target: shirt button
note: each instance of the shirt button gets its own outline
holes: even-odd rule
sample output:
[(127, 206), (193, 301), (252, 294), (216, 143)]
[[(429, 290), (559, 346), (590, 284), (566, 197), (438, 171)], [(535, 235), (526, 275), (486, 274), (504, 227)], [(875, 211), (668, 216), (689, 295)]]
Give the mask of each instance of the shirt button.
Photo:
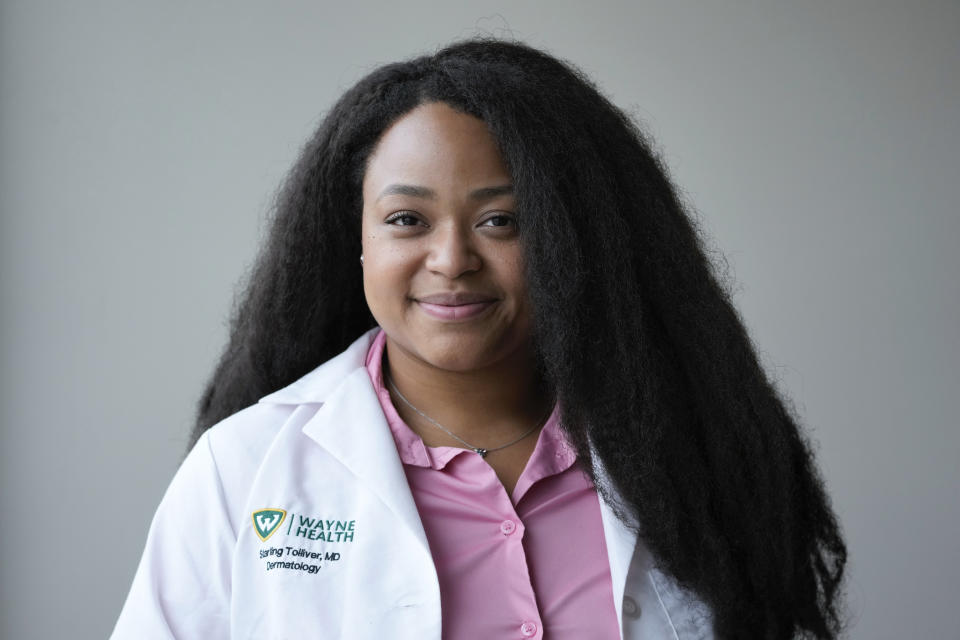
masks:
[(521, 634), (525, 637), (530, 637), (534, 636), (537, 632), (537, 624), (528, 621), (523, 623), (520, 628)]
[(501, 532), (505, 535), (509, 535), (513, 533), (516, 529), (516, 523), (511, 520), (505, 520), (501, 523), (500, 528)]
[(640, 607), (634, 599), (626, 595), (623, 602), (623, 614), (634, 619), (640, 616)]

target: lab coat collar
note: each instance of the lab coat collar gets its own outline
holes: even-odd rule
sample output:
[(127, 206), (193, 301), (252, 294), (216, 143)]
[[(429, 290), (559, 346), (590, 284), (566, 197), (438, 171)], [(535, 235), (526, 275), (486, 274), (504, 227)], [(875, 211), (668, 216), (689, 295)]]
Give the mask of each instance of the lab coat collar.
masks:
[[(429, 553), (429, 545), (392, 436), (365, 366), (366, 353), (379, 328), (375, 326), (356, 340), (343, 352), (290, 385), (262, 398), (260, 403), (295, 404), (322, 403), (316, 413), (303, 427), (304, 434), (314, 440), (351, 471), (363, 484), (377, 495), (404, 523)], [(600, 508), (609, 560), (617, 618), (622, 626), (622, 604), (627, 578), (637, 541), (637, 534), (619, 519), (604, 500), (600, 499)], [(619, 504), (625, 504), (598, 455), (592, 455), (598, 480)]]
[(380, 327), (374, 327), (363, 334), (344, 351), (316, 368), (291, 384), (260, 399), (259, 402), (277, 404), (301, 404), (325, 402), (330, 394), (336, 390), (355, 369), (364, 367), (366, 354)]

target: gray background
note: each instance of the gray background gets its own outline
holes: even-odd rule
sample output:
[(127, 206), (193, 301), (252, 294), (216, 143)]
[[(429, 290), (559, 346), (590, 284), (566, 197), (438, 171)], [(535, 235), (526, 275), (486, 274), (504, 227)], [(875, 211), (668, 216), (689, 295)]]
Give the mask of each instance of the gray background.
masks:
[(61, 1), (0, 4), (0, 230), (2, 481), (2, 603), (0, 633), (4, 638), (99, 638), (109, 634), (131, 581), (153, 510), (181, 459), (196, 400), (226, 337), (225, 319), (236, 284), (252, 262), (273, 192), (322, 114), (347, 87), (376, 65), (428, 51), (459, 36), (513, 35), (577, 63), (616, 102), (643, 120), (736, 282), (736, 302), (769, 370), (793, 401), (812, 437), (851, 551), (849, 594), (856, 638), (959, 638), (960, 516), (957, 419), (960, 307), (958, 194), (960, 11), (955, 2), (740, 2), (689, 4), (670, 2), (574, 2), (400, 3), (322, 3), (68, 2)]

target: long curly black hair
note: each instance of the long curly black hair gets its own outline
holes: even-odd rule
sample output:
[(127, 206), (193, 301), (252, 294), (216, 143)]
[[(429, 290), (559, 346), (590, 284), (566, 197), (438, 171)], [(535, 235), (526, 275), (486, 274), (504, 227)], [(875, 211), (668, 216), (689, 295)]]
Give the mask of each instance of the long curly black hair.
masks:
[(376, 324), (364, 299), (360, 262), (361, 185), (367, 159), (380, 134), (399, 117), (423, 102), (440, 101), (487, 122), (513, 179), (534, 319), (535, 342), (543, 375), (561, 400), (561, 424), (595, 483), (590, 442), (628, 504), (611, 505), (625, 522), (629, 511), (640, 520), (639, 532), (661, 568), (711, 607), (716, 635), (725, 638), (836, 638), (846, 626), (842, 586), (847, 551), (810, 447), (788, 405), (768, 378), (701, 237), (646, 136), (629, 116), (612, 104), (576, 66), (518, 42), (475, 37), (450, 44), (435, 53), (376, 68), (345, 93), (325, 117), (280, 190), (269, 236), (233, 314), (228, 344), (200, 400), (192, 443), (210, 426), (316, 368)]

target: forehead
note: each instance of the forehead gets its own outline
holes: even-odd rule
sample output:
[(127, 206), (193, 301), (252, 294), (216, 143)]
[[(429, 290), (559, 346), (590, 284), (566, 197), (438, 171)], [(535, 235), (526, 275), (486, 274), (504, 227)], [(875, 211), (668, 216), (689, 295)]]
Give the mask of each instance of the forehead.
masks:
[(370, 156), (363, 182), (364, 201), (369, 201), (377, 197), (385, 186), (398, 182), (421, 185), (436, 191), (466, 189), (509, 182), (509, 173), (500, 153), (496, 141), (485, 122), (471, 115), (462, 113), (443, 103), (428, 103), (417, 107), (397, 120), (384, 132)]

